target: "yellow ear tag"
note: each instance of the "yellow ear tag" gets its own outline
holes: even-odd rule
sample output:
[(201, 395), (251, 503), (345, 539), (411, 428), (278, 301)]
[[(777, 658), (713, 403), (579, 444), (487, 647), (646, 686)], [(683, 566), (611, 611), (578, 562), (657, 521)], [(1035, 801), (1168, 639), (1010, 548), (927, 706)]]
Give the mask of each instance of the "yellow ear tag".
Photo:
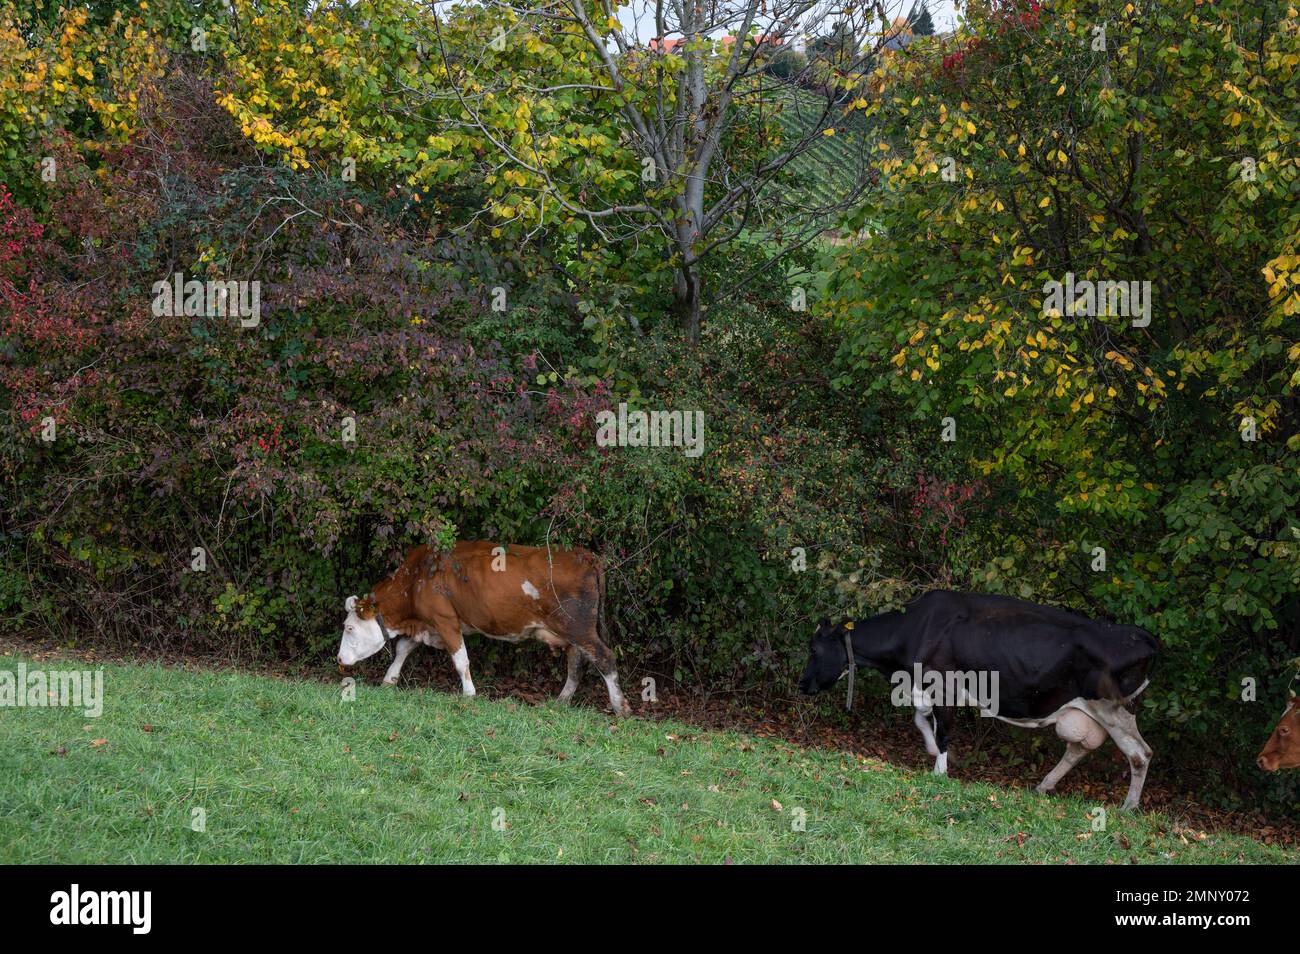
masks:
[(843, 624), (846, 630), (852, 630), (854, 627), (854, 621), (849, 621)]

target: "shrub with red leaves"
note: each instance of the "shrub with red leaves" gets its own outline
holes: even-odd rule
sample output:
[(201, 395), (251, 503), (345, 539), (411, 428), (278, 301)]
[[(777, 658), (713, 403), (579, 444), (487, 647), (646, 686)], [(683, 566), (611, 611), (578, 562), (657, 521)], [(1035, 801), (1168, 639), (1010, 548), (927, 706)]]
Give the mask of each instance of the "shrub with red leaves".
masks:
[(916, 485), (911, 494), (910, 503), (910, 516), (920, 530), (937, 532), (940, 546), (947, 546), (950, 532), (963, 530), (967, 522), (967, 515), (964, 509), (982, 490), (982, 484), (977, 481), (961, 483), (927, 476), (919, 472), (916, 476)]
[(71, 304), (60, 286), (49, 281), (46, 273), (54, 254), (47, 228), (37, 221), (32, 211), (17, 204), (11, 192), (0, 183), (0, 341), (7, 342), (7, 350), (21, 349), (40, 358), (24, 367), (6, 359), (0, 366), (0, 389), (7, 391), (21, 421), (31, 429), (39, 427), (37, 419), (50, 414), (60, 421), (59, 411), (74, 392), (96, 380), (95, 369), (82, 367), (60, 375), (61, 359), (80, 354), (96, 339), (96, 331)]
[[(970, 73), (977, 67), (994, 67), (1001, 61), (998, 52), (992, 49), (982, 36), (977, 35), (970, 37), (955, 50), (944, 56), (941, 61), (941, 70), (947, 80), (963, 85), (971, 80)], [(997, 34), (1001, 35), (1016, 29), (1026, 34), (1037, 31), (1041, 27), (1042, 5), (1036, 0), (995, 0), (989, 11), (989, 22)]]

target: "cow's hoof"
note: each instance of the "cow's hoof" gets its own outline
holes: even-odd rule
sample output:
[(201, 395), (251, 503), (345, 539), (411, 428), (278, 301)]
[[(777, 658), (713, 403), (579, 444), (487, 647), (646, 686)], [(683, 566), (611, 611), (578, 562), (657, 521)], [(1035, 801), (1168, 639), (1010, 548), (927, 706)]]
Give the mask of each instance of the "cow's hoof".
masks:
[(567, 706), (571, 704), (572, 696), (570, 695), (566, 695), (560, 694), (556, 699), (557, 703), (561, 705)]
[(381, 683), (385, 686), (397, 686), (397, 679), (384, 679)]
[(1045, 787), (1041, 785), (1036, 786), (1035, 790), (1037, 793), (1046, 795), (1055, 793), (1055, 787)]

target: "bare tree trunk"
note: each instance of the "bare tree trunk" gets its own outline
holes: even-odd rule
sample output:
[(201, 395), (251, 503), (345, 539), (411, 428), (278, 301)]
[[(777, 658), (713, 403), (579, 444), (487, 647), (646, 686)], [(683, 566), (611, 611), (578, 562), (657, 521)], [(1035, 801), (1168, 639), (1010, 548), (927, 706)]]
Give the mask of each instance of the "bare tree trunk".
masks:
[(697, 266), (681, 266), (674, 271), (674, 309), (679, 319), (682, 330), (691, 344), (699, 344), (701, 321), (701, 277)]
[(704, 201), (704, 177), (706, 173), (697, 163), (689, 168), (684, 189), (676, 204), (675, 240), (677, 260), (674, 276), (674, 289), (675, 309), (680, 319), (682, 331), (693, 346), (699, 342), (701, 321), (701, 288), (702, 280), (699, 263), (695, 257), (696, 245), (701, 239)]

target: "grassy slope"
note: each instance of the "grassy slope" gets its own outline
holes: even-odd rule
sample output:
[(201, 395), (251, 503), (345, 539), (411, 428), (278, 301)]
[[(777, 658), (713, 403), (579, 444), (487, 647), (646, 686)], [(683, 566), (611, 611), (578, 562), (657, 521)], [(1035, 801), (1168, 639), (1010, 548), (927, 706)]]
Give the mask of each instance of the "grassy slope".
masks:
[[(1109, 832), (1091, 834), (1085, 802), (919, 775), (837, 754), (797, 750), (785, 744), (632, 719), (618, 722), (593, 709), (528, 706), (414, 690), (359, 685), (355, 702), (342, 701), (337, 686), (232, 673), (194, 673), (149, 666), (105, 666), (105, 714), (97, 720), (70, 709), (0, 709), (0, 862), (413, 862), (420, 861), (617, 862), (992, 862), (997, 861), (1294, 862), (1297, 855), (1225, 834), (1185, 841), (1160, 816), (1110, 816)], [(190, 831), (190, 809), (206, 809), (207, 832)], [(806, 810), (806, 832), (791, 831), (794, 808)], [(493, 830), (493, 810), (504, 809), (508, 830)], [(0, 669), (15, 670), (17, 659), (0, 656)]]
[[(824, 121), (814, 125), (814, 120), (820, 119), (825, 102), (818, 96), (792, 87), (781, 90), (777, 101), (783, 104), (780, 120), (789, 141), (793, 142), (812, 132), (815, 137), (812, 148), (792, 161), (791, 168), (793, 183), (789, 199), (801, 205), (821, 207), (838, 202), (865, 173), (866, 145), (870, 137), (870, 130), (859, 112), (836, 107), (827, 119), (839, 130), (834, 136), (823, 136), (822, 129), (828, 124)], [(835, 223), (827, 221), (827, 228)]]

